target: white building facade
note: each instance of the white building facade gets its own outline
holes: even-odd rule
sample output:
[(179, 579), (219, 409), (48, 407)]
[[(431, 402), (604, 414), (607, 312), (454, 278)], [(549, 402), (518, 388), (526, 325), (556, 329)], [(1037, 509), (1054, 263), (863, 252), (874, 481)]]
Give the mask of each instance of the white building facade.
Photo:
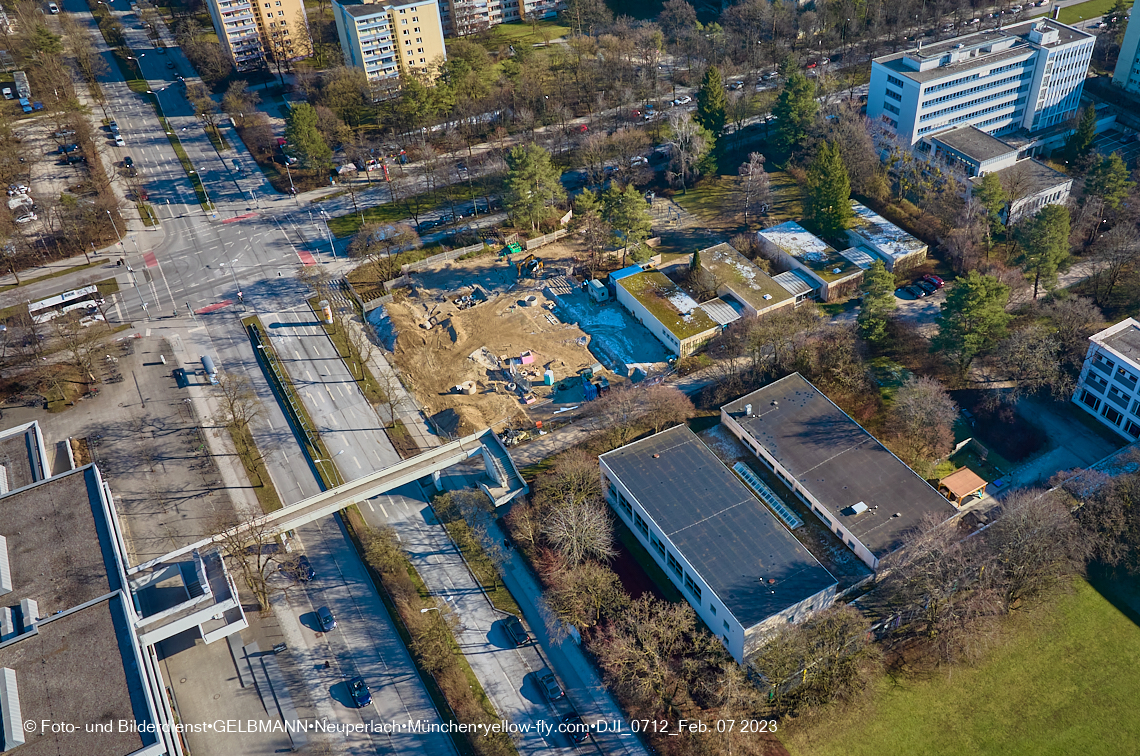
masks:
[(1132, 443), (1140, 438), (1140, 323), (1132, 317), (1090, 336), (1090, 345), (1073, 399), (1074, 403), (1105, 425)]
[(1121, 46), (1116, 67), (1113, 74), (1113, 84), (1120, 87), (1136, 95), (1140, 95), (1140, 21), (1133, 27), (1130, 17)]
[(995, 30), (972, 34), (878, 58), (873, 61), (867, 108), (868, 117), (883, 124), (907, 145), (913, 145), (925, 136), (965, 123), (992, 135), (1011, 134), (1021, 129), (1032, 132), (1065, 122), (1076, 115), (1094, 44), (1094, 35), (1050, 19), (1038, 19)]

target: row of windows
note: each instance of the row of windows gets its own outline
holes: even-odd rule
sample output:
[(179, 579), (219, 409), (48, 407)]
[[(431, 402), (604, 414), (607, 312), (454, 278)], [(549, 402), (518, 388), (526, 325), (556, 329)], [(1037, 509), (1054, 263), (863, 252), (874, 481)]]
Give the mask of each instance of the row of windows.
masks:
[(890, 89), (885, 89), (884, 91), (886, 96), (901, 102), (902, 98), (902, 95)]
[(904, 88), (904, 82), (900, 79), (894, 76), (888, 75), (886, 80), (891, 84), (900, 88)]
[(973, 107), (979, 104), (1015, 94), (1022, 89), (1015, 87), (1004, 91), (992, 93), (966, 102), (958, 103), (934, 112), (925, 114), (920, 117), (920, 122), (932, 120), (953, 112)]
[(1127, 435), (1135, 439), (1140, 438), (1140, 423), (1130, 418), (1126, 418), (1122, 413), (1107, 403), (1102, 406), (1100, 400), (1086, 390), (1080, 395), (1080, 400), (1094, 412), (1100, 409), (1100, 415), (1115, 427), (1121, 427)]
[(929, 86), (923, 92), (923, 94), (929, 94), (959, 85), (972, 80), (978, 79), (980, 74), (975, 73), (970, 75), (953, 80)]
[(946, 95), (928, 100), (922, 103), (920, 107), (925, 108), (946, 101), (969, 95), (977, 92), (1001, 86), (1024, 79), (1027, 86), (1031, 78), (1031, 75), (1021, 75), (1003, 78), (1005, 79), (993, 81)]
[(884, 101), (883, 108), (887, 111), (893, 113), (897, 115), (901, 115), (900, 109)]

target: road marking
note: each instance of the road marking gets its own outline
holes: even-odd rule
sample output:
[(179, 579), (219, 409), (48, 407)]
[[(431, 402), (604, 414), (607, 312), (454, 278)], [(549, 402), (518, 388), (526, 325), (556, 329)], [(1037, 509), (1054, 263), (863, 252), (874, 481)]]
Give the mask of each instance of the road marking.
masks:
[(357, 458), (354, 455), (353, 460), (354, 462), (358, 468), (362, 469), (362, 466)]
[(369, 507), (372, 512), (375, 512), (375, 508), (373, 506), (371, 501), (369, 499), (368, 503)]
[(381, 510), (386, 518), (388, 518), (388, 514), (382, 502), (380, 505)]
[(312, 380), (312, 376), (310, 371), (307, 368), (306, 371), (306, 377), (310, 380)]

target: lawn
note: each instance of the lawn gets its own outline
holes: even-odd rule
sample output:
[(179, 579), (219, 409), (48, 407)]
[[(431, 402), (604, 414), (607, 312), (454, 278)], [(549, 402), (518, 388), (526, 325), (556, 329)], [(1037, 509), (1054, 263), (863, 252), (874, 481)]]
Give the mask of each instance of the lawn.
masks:
[(1049, 756), (1116, 756), (1132, 750), (1140, 737), (1140, 628), (1083, 580), (1078, 582), (1074, 594), (1057, 597), (1055, 604), (1013, 618), (1003, 642), (979, 668), (954, 668), (952, 676), (942, 671), (923, 681), (883, 678), (867, 701), (844, 713), (830, 715), (813, 726), (783, 731), (783, 743), (794, 756), (879, 756), (883, 754)]
[[(719, 175), (702, 180), (686, 192), (674, 195), (673, 200), (683, 208), (703, 220), (721, 223), (738, 214), (732, 208), (739, 203), (734, 193), (738, 179), (735, 175)], [(803, 190), (790, 175), (782, 171), (768, 172), (772, 200), (766, 217), (768, 226), (802, 218), (803, 204)], [(744, 221), (741, 214), (739, 221)]]
[(540, 44), (569, 35), (571, 31), (570, 27), (551, 21), (538, 21), (533, 26), (527, 22), (519, 22), (499, 24), (477, 35), (476, 40), (491, 51), (502, 45), (520, 43)]
[[(411, 226), (411, 215), (408, 209), (409, 204), (419, 204), (421, 217), (434, 211), (446, 208), (450, 203), (447, 195), (442, 189), (418, 195), (407, 200), (370, 207), (363, 210), (364, 222), (393, 223), (408, 220)], [(354, 211), (331, 219), (328, 223), (329, 229), (338, 239), (353, 235), (362, 226), (361, 213)], [(469, 201), (480, 195), (471, 191), (469, 187), (457, 185), (452, 187), (452, 201), (457, 204)]]
[[(1062, 8), (1060, 12), (1059, 19), (1062, 23), (1071, 24), (1084, 20), (1103, 17), (1115, 4), (1115, 0), (1087, 0), (1089, 1)], [(1126, 3), (1129, 7), (1132, 3)]]

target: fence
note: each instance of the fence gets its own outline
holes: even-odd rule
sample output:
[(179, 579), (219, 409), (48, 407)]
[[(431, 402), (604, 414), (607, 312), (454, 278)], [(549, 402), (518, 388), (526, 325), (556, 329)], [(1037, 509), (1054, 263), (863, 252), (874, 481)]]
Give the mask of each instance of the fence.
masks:
[(567, 229), (559, 229), (551, 233), (543, 236), (528, 240), (526, 243), (526, 248), (528, 251), (560, 239), (568, 234)]
[(405, 275), (410, 272), (422, 270), (437, 263), (456, 259), (461, 256), (468, 253), (482, 250), (485, 246), (483, 242), (448, 251), (434, 255), (412, 263), (405, 264), (401, 266), (401, 272)]

